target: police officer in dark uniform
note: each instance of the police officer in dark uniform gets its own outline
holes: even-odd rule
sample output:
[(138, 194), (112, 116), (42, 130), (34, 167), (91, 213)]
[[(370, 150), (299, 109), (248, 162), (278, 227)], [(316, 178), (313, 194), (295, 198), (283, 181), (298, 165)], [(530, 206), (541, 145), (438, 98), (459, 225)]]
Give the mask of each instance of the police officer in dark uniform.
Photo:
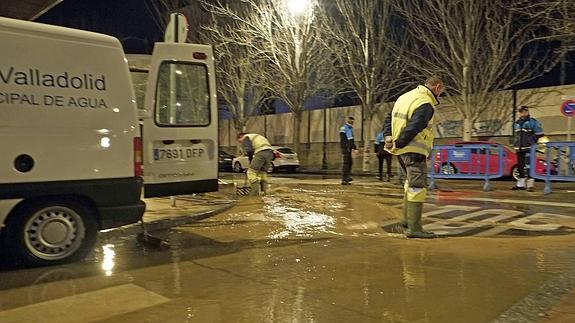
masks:
[(512, 190), (524, 190), (533, 191), (534, 180), (528, 177), (526, 173), (526, 166), (528, 162), (528, 155), (532, 145), (536, 144), (539, 139), (545, 135), (539, 121), (531, 117), (527, 106), (522, 106), (518, 109), (519, 119), (514, 123), (515, 139), (514, 147), (516, 151), (518, 162), (518, 166), (519, 178)]
[(352, 162), (352, 152), (357, 154), (357, 149), (354, 142), (353, 129), (354, 117), (349, 116), (346, 123), (340, 128), (340, 142), (342, 153), (343, 158), (342, 177), (342, 185), (349, 185), (352, 180), (351, 176)]

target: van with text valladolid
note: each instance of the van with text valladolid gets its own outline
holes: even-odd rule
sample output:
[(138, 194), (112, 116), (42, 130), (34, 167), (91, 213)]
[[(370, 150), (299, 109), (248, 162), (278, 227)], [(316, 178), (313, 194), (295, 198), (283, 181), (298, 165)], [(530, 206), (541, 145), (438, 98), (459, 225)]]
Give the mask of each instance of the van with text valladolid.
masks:
[[(185, 126), (201, 127), (217, 119), (212, 112), (213, 66), (202, 65), (203, 76), (197, 69), (188, 44), (156, 44), (152, 60), (158, 63), (149, 71), (154, 77), (148, 86), (150, 99), (155, 105), (148, 118), (139, 122), (133, 86), (122, 46), (116, 38), (94, 33), (0, 17), (0, 164), (0, 241), (3, 252), (27, 264), (43, 265), (68, 262), (83, 258), (93, 249), (98, 231), (140, 221), (146, 206), (141, 199), (143, 146), (154, 146), (143, 159), (153, 161), (145, 165), (145, 171), (156, 175), (147, 177), (145, 185), (150, 185), (149, 197), (191, 193), (195, 190), (185, 180), (200, 170), (180, 166), (196, 159), (202, 160), (217, 152), (217, 144), (191, 138), (187, 141), (173, 134)], [(197, 104), (210, 112), (184, 111), (180, 106)], [(203, 84), (181, 83), (179, 77)], [(186, 89), (190, 84), (200, 89)]]

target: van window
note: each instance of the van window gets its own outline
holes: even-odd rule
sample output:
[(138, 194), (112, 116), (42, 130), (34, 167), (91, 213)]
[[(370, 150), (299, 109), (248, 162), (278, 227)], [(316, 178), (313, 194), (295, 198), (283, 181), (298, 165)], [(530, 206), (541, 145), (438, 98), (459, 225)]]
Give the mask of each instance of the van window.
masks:
[(146, 89), (148, 77), (148, 72), (143, 70), (131, 70), (131, 75), (134, 88), (135, 96), (136, 96), (137, 108), (143, 110), (145, 109), (145, 99)]
[(210, 99), (207, 67), (204, 65), (187, 63), (169, 62), (163, 62), (160, 66), (158, 73), (158, 81), (156, 93), (155, 121), (160, 126), (208, 126), (210, 123)]

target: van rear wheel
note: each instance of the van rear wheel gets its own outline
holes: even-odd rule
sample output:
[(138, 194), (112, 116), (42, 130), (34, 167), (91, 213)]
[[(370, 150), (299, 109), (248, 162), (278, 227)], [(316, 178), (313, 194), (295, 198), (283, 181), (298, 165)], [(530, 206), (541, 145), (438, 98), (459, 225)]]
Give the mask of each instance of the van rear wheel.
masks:
[(93, 249), (97, 235), (97, 223), (92, 211), (80, 203), (72, 201), (41, 201), (27, 204), (21, 208), (8, 220), (6, 228), (5, 243), (8, 247), (9, 252), (24, 264), (37, 266), (66, 263), (82, 259)]

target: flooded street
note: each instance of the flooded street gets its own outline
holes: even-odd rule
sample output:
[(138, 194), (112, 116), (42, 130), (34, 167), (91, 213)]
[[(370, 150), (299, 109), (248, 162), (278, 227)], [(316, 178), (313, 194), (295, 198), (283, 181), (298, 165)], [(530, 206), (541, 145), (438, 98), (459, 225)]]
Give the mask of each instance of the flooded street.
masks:
[[(165, 246), (142, 244), (133, 236), (102, 240), (92, 256), (84, 262), (46, 268), (6, 269), (0, 273), (0, 322), (460, 322), (488, 322), (569, 321), (575, 317), (574, 313), (556, 310), (556, 306), (569, 300), (575, 286), (574, 227), (573, 209), (558, 201), (542, 203), (501, 193), (488, 196), (446, 191), (435, 193), (424, 207), (424, 228), (437, 232), (442, 237), (431, 240), (405, 239), (397, 223), (401, 217), (401, 189), (397, 186), (364, 181), (344, 188), (333, 180), (317, 179), (302, 180), (274, 178), (271, 195), (260, 198), (243, 198), (232, 209), (206, 219), (152, 234), (168, 242)], [(496, 198), (505, 198), (507, 202), (496, 202)]]

